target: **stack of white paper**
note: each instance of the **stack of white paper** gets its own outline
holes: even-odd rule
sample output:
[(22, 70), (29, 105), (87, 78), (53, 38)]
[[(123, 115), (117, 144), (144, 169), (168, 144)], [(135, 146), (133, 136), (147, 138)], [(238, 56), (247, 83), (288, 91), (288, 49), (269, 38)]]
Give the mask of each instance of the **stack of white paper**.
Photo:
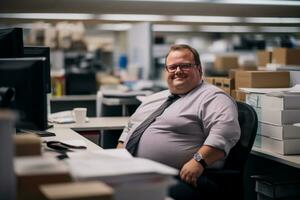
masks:
[(113, 187), (115, 191), (115, 195), (114, 199), (139, 199), (143, 200), (152, 199), (164, 199), (167, 193), (167, 188), (172, 182), (172, 177), (178, 174), (178, 170), (151, 160), (139, 158), (134, 158), (124, 149), (114, 149), (112, 150), (105, 150), (85, 153), (87, 152), (70, 153), (68, 154), (70, 158), (67, 162), (69, 165), (71, 172), (73, 178), (78, 181), (85, 180), (100, 180), (105, 182)]
[(300, 154), (300, 131), (299, 127), (292, 126), (295, 123), (300, 122), (300, 93), (296, 92), (298, 87), (295, 87), (292, 92), (284, 92), (268, 93), (267, 95), (263, 95), (261, 101), (262, 113), (261, 136), (261, 144), (262, 148), (278, 153), (286, 155), (287, 154)]

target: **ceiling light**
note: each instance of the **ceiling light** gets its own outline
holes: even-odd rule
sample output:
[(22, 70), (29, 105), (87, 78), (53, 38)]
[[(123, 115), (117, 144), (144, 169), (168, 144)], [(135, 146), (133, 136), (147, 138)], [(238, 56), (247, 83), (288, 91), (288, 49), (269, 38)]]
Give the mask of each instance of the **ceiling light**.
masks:
[(148, 15), (130, 14), (102, 14), (104, 15), (99, 15), (98, 14), (97, 19), (103, 20), (120, 21), (166, 21), (167, 19), (167, 17), (162, 15)]
[(158, 32), (188, 32), (193, 31), (193, 27), (189, 25), (161, 25), (155, 24), (152, 26), (152, 30)]
[(171, 18), (170, 16), (170, 21), (181, 22), (195, 22), (220, 23), (237, 23), (241, 22), (241, 18), (239, 17), (234, 17), (216, 16), (172, 16)]
[(244, 18), (244, 22), (249, 23), (280, 23), (284, 24), (293, 23), (300, 23), (300, 18), (279, 18), (263, 17), (247, 17), (249, 18)]
[(121, 23), (119, 24), (102, 24), (97, 26), (98, 31), (99, 30), (114, 31), (124, 31), (129, 30), (132, 26), (131, 24), (125, 23)]
[(67, 20), (85, 20), (94, 19), (94, 15), (92, 14), (71, 13), (66, 14), (64, 13), (16, 13), (12, 14), (8, 13), (0, 14), (0, 18), (5, 18), (24, 19), (48, 19)]

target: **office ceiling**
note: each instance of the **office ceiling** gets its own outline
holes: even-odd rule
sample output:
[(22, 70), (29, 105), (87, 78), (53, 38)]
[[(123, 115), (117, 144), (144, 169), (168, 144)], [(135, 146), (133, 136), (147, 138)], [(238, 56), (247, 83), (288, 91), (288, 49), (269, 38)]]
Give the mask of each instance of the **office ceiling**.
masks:
[[(260, 22), (259, 25), (266, 25), (295, 26), (300, 27), (300, 1), (290, 1), (268, 0), (261, 1), (255, 0), (244, 1), (230, 0), (138, 0), (38, 0), (2, 0), (0, 4), (0, 23), (14, 23), (31, 22), (35, 20), (41, 19), (45, 21), (55, 22), (61, 20), (81, 20), (87, 23), (110, 23), (144, 21), (127, 14), (142, 15), (146, 21), (151, 21), (162, 24), (184, 24), (188, 23), (209, 24), (219, 25), (231, 23), (235, 25), (256, 24), (256, 18), (274, 18), (273, 22)], [(224, 21), (224, 19), (232, 17), (239, 17), (239, 21)], [(58, 13), (63, 14), (75, 14), (68, 17), (62, 17), (60, 20)], [(283, 23), (282, 18), (286, 19), (291, 18), (293, 22), (287, 23)], [(163, 16), (163, 19), (157, 20), (152, 20), (149, 18)], [(189, 16), (189, 19), (182, 20), (178, 18)], [(254, 17), (253, 21), (244, 19)], [(213, 15), (213, 20), (206, 18)], [(34, 17), (28, 13), (35, 13)], [(42, 13), (42, 17), (37, 16)], [(77, 17), (83, 15), (83, 18)]]

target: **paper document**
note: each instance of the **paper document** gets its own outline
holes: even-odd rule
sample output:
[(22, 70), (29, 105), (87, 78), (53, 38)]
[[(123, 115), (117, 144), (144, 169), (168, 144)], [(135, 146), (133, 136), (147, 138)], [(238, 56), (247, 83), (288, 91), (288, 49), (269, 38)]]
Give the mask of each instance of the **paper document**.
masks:
[(240, 88), (240, 90), (246, 93), (255, 93), (264, 94), (274, 92), (283, 92), (296, 93), (300, 93), (300, 85), (298, 84), (296, 84), (296, 85), (290, 88)]
[[(51, 123), (56, 123), (60, 124), (69, 123), (75, 123), (75, 121), (73, 115), (73, 111), (62, 111), (60, 112), (54, 113), (49, 115), (48, 117), (48, 121)], [(88, 120), (90, 119), (86, 118), (86, 122), (90, 121)]]
[[(69, 158), (67, 161), (69, 165), (71, 173), (74, 178), (79, 180), (94, 179), (99, 179), (104, 181), (113, 182), (127, 180), (135, 180), (141, 178), (155, 176), (174, 176), (178, 174), (178, 170), (160, 163), (146, 159), (140, 158), (133, 158), (126, 150), (122, 149), (116, 149), (114, 150), (106, 150), (94, 152), (90, 152), (72, 153), (68, 154)], [(125, 157), (121, 157), (122, 154)]]

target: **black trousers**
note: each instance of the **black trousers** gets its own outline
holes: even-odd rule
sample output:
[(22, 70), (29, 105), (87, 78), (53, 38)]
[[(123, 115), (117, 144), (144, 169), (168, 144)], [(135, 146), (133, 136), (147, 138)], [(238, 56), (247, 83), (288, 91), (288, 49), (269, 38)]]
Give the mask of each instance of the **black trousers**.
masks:
[(169, 196), (176, 200), (202, 200), (207, 199), (211, 200), (220, 199), (220, 189), (218, 185), (213, 181), (204, 176), (200, 176), (197, 181), (197, 187), (195, 187), (183, 181), (181, 181), (179, 175), (177, 178), (176, 176), (177, 183), (169, 188)]

